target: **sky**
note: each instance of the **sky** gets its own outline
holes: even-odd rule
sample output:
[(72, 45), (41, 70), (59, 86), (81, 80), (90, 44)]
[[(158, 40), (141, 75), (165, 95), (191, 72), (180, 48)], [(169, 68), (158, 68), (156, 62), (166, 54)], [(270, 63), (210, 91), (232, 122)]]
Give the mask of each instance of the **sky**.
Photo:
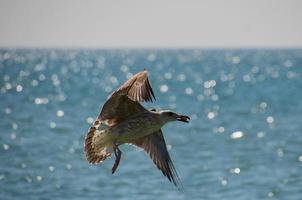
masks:
[(91, 47), (95, 48), (146, 47), (215, 47), (270, 47), (298, 47), (302, 48), (302, 0), (296, 0), (107, 0), (0, 0), (0, 47)]

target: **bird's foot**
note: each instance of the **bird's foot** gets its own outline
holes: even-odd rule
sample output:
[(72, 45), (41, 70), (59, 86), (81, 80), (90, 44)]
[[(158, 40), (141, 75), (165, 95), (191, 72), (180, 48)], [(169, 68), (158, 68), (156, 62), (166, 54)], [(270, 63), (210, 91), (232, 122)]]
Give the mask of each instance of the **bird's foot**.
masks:
[(122, 152), (120, 150), (117, 146), (114, 147), (114, 151), (115, 157), (116, 157), (115, 162), (112, 168), (112, 174), (114, 174), (120, 162)]

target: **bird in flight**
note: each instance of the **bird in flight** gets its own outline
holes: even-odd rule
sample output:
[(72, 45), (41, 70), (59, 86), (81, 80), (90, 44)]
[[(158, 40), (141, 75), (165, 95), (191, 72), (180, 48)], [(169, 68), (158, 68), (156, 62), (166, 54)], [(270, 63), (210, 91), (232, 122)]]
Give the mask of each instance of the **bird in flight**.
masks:
[(113, 175), (120, 162), (122, 153), (118, 146), (126, 143), (131, 144), (143, 149), (150, 157), (158, 168), (176, 187), (180, 186), (180, 180), (174, 167), (168, 152), (163, 134), (161, 128), (168, 122), (175, 121), (179, 121), (188, 123), (190, 118), (184, 115), (180, 115), (168, 110), (164, 110), (158, 111), (154, 109), (147, 110), (138, 102), (151, 102), (156, 99), (149, 81), (147, 71), (143, 70), (133, 76), (115, 91), (111, 95), (104, 105), (99, 115), (93, 124), (89, 129), (84, 142), (84, 149), (88, 163), (97, 164), (104, 161), (106, 158), (111, 156), (113, 151), (115, 157), (115, 161), (111, 171)]

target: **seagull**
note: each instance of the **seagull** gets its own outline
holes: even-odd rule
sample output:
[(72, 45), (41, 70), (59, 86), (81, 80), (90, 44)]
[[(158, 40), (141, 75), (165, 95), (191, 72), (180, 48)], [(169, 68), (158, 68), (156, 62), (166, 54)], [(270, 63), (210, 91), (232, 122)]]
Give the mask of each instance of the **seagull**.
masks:
[(190, 119), (188, 116), (178, 114), (174, 112), (167, 110), (145, 109), (139, 102), (152, 102), (156, 99), (149, 80), (147, 70), (144, 70), (134, 75), (116, 90), (110, 96), (103, 106), (100, 113), (89, 130), (85, 138), (84, 149), (87, 161), (91, 164), (97, 164), (102, 162), (107, 158), (111, 156), (113, 151), (115, 157), (115, 161), (111, 171), (113, 175), (120, 163), (122, 153), (118, 146), (124, 144), (131, 144), (143, 149), (150, 157), (158, 168), (177, 188), (181, 185), (180, 180), (167, 150), (166, 143), (161, 129), (167, 122), (178, 121), (188, 123)]

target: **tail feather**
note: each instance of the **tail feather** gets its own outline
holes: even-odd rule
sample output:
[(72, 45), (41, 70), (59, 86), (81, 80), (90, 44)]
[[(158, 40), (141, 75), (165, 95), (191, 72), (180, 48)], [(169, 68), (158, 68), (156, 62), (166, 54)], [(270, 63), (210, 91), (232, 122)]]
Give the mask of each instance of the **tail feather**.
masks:
[(106, 158), (111, 156), (111, 152), (108, 152), (106, 146), (105, 148), (102, 144), (102, 140), (104, 136), (104, 131), (100, 130), (98, 130), (99, 124), (100, 124), (99, 121), (96, 121), (93, 126), (89, 129), (85, 139), (84, 145), (84, 149), (86, 156), (87, 161), (92, 164), (97, 164), (104, 161)]

